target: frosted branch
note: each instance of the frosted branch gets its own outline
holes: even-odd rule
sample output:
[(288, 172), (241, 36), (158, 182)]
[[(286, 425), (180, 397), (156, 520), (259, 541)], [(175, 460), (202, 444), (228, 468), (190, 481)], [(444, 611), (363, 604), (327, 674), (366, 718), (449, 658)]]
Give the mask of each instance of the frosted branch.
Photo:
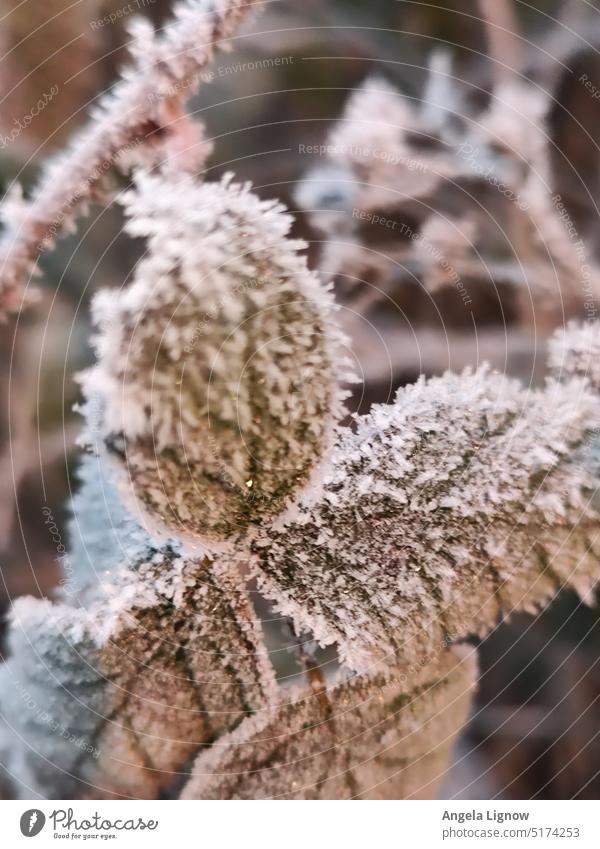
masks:
[(139, 162), (138, 144), (159, 141), (162, 127), (173, 119), (177, 104), (187, 99), (200, 82), (200, 71), (212, 60), (214, 49), (234, 33), (242, 17), (249, 9), (260, 5), (260, 0), (188, 0), (178, 5), (173, 19), (161, 35), (156, 35), (148, 22), (140, 20), (134, 26), (134, 64), (125, 70), (122, 78), (109, 93), (103, 96), (88, 125), (74, 140), (69, 149), (50, 163), (28, 202), (21, 201), (13, 194), (4, 215), (6, 228), (0, 243), (0, 307), (8, 312), (18, 309), (40, 254), (52, 247), (56, 238), (72, 230), (75, 218), (97, 197), (98, 184), (120, 155), (134, 152)]

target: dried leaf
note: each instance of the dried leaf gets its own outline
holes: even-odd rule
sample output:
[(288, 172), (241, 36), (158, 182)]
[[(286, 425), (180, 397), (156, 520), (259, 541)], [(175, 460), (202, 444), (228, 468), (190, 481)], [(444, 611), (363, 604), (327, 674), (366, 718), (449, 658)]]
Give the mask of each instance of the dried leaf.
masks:
[(87, 610), (29, 598), (15, 602), (9, 644), (10, 660), (0, 668), (0, 708), (13, 739), (7, 767), (19, 784), (15, 792), (27, 798), (33, 792), (52, 798), (155, 797), (176, 794), (188, 761), (203, 747), (275, 698), (275, 681), (262, 642), (262, 634), (245, 593), (216, 565), (194, 563), (163, 552), (163, 557), (114, 574), (104, 599), (97, 588)]
[(369, 674), (327, 687), (297, 693), (276, 709), (262, 712), (244, 722), (232, 733), (223, 737), (196, 760), (192, 776), (182, 793), (183, 799), (266, 799), (431, 798), (444, 773), (452, 745), (467, 717), (476, 670), (473, 651), (437, 647), (437, 653), (423, 659), (409, 687), (404, 676), (394, 679), (394, 672)]

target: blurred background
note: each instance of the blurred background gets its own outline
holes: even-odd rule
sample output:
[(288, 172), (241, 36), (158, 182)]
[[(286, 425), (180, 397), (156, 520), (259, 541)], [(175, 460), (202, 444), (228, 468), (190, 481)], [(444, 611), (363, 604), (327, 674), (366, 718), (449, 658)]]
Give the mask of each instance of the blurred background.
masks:
[[(533, 386), (544, 379), (545, 342), (553, 329), (574, 317), (595, 318), (600, 291), (598, 201), (600, 194), (600, 13), (589, 0), (428, 0), (275, 0), (233, 40), (233, 53), (221, 53), (189, 110), (204, 122), (215, 147), (204, 178), (213, 180), (231, 169), (265, 197), (278, 197), (296, 213), (296, 234), (307, 240), (310, 265), (335, 278), (341, 313), (363, 381), (352, 407), (364, 413), (372, 403), (389, 401), (398, 387), (419, 377), (487, 362)], [(0, 617), (0, 648), (5, 614), (16, 595), (50, 596), (58, 581), (68, 498), (78, 457), (77, 373), (90, 362), (89, 300), (100, 286), (121, 286), (136, 262), (140, 246), (123, 236), (120, 210), (98, 208), (44, 261), (38, 302), (0, 327)], [(481, 645), (481, 675), (477, 701), (442, 792), (446, 798), (597, 798), (600, 794), (600, 609), (564, 592), (538, 617), (519, 616), (501, 624)], [(0, 24), (0, 181), (3, 193), (16, 178), (28, 190), (42, 166), (83, 123), (96, 98), (110, 87), (127, 58), (128, 23), (135, 13), (150, 18), (159, 29), (170, 12), (171, 0), (4, 0)], [(50, 534), (43, 509), (49, 508), (56, 523)]]

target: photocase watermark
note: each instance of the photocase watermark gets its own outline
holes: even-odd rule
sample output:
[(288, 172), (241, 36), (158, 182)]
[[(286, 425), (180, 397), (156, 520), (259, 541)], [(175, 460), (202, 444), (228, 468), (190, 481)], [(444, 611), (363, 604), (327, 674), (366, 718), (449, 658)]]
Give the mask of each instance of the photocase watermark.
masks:
[(20, 816), (20, 829), (23, 836), (28, 837), (33, 837), (39, 834), (47, 822), (51, 826), (54, 838), (63, 839), (77, 839), (85, 841), (100, 839), (104, 841), (118, 837), (114, 832), (149, 831), (155, 831), (160, 823), (158, 819), (139, 817), (128, 817), (124, 815), (113, 820), (102, 815), (96, 811), (91, 815), (87, 813), (77, 820), (73, 808), (63, 809), (59, 807), (46, 816), (40, 809), (28, 809)]
[(466, 161), (475, 173), (476, 173), (489, 184), (498, 190), (502, 195), (515, 204), (520, 210), (525, 211), (529, 209), (529, 204), (516, 192), (499, 179), (493, 172), (493, 168), (490, 164), (487, 168), (478, 161), (482, 152), (470, 143), (465, 142), (457, 149), (457, 156)]
[(51, 732), (58, 735), (82, 751), (91, 755), (94, 759), (98, 759), (100, 751), (90, 743), (82, 736), (78, 736), (68, 729), (58, 720), (49, 714), (35, 699), (23, 684), (18, 679), (14, 681), (16, 691), (22, 700), (25, 707), (34, 714), (38, 722), (47, 726)]
[(57, 95), (59, 91), (58, 85), (53, 85), (47, 93), (44, 93), (26, 115), (18, 119), (13, 120), (14, 127), (8, 135), (0, 134), (0, 149), (5, 148), (19, 137), (22, 131), (28, 128), (32, 122), (48, 105)]
[[(73, 808), (66, 809), (55, 809), (47, 818), (51, 822), (56, 837), (68, 836), (72, 837), (79, 836), (78, 832), (83, 832), (83, 838), (97, 837), (97, 834), (86, 834), (90, 832), (104, 832), (100, 836), (105, 838), (109, 836), (111, 831), (135, 831), (154, 830), (158, 827), (159, 821), (155, 819), (147, 819), (143, 817), (135, 817), (127, 818), (123, 816), (113, 820), (103, 816), (96, 812), (92, 815), (86, 814), (81, 820), (75, 817)], [(67, 833), (63, 834), (58, 833), (59, 827)]]
[(579, 77), (578, 81), (581, 82), (586, 90), (589, 91), (593, 99), (600, 99), (600, 88), (595, 84), (591, 81), (588, 75), (584, 73)]
[(149, 102), (154, 103), (179, 94), (187, 89), (193, 89), (199, 84), (209, 84), (220, 78), (224, 78), (239, 73), (244, 73), (284, 66), (293, 64), (295, 56), (283, 56), (271, 57), (227, 65), (220, 65), (216, 67), (200, 71), (190, 77), (174, 83), (166, 89), (151, 93), (148, 97)]
[(592, 270), (587, 260), (587, 252), (585, 244), (578, 231), (568, 211), (563, 202), (561, 194), (555, 194), (552, 198), (552, 204), (573, 243), (579, 266), (584, 297), (584, 308), (587, 318), (591, 321), (598, 319), (598, 308), (594, 294), (594, 288), (592, 284)]
[(402, 165), (411, 171), (428, 172), (428, 164), (421, 159), (410, 157), (396, 151), (353, 145), (326, 143), (312, 145), (300, 143), (298, 147), (298, 152), (303, 155), (329, 156), (333, 158), (342, 155), (347, 155), (358, 158), (370, 158), (377, 159), (392, 165)]
[(158, 0), (134, 0), (100, 18), (90, 21), (89, 27), (95, 31), (108, 25), (112, 25), (121, 19), (147, 8), (153, 5)]
[(44, 517), (44, 522), (50, 535), (60, 559), (61, 569), (61, 576), (58, 583), (66, 594), (73, 594), (76, 590), (74, 582), (74, 572), (72, 564), (65, 547), (62, 537), (51, 508), (46, 505), (42, 509), (42, 513)]
[(47, 526), (52, 539), (56, 546), (57, 553), (62, 556), (62, 555), (66, 554), (66, 550), (52, 512), (48, 506), (43, 506), (42, 511), (45, 518), (45, 523)]
[(30, 837), (37, 836), (42, 830), (45, 824), (46, 820), (45, 814), (40, 809), (29, 809), (22, 814), (20, 820), (20, 829), (23, 836)]

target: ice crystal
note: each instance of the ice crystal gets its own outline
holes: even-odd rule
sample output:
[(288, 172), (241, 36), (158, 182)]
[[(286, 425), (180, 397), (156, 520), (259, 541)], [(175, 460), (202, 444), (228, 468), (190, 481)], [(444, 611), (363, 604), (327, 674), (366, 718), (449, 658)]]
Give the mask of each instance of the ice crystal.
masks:
[[(173, 115), (178, 103), (187, 100), (201, 81), (201, 71), (213, 57), (214, 49), (233, 34), (244, 14), (251, 8), (259, 8), (260, 0), (186, 0), (175, 7), (173, 20), (157, 35), (148, 22), (138, 22), (132, 26), (134, 64), (124, 70), (122, 79), (100, 101), (87, 127), (76, 137), (69, 150), (51, 162), (29, 201), (18, 216), (12, 217), (0, 243), (0, 311), (18, 310), (29, 276), (35, 271), (38, 255), (53, 246), (55, 238), (73, 230), (76, 217), (96, 198), (99, 181), (124, 153), (139, 163), (143, 148), (158, 147), (156, 161), (177, 155), (177, 139), (173, 145), (170, 137), (177, 136), (183, 126)], [(189, 138), (189, 124), (183, 128)], [(197, 135), (193, 144), (201, 142)], [(143, 155), (148, 162), (148, 150)]]
[(225, 736), (197, 758), (189, 781), (183, 790), (182, 799), (266, 799), (431, 798), (444, 774), (450, 749), (467, 716), (476, 670), (473, 651), (437, 647), (437, 655), (428, 658), (409, 685), (392, 670), (358, 677), (327, 687), (314, 687), (312, 691), (301, 690), (279, 706), (243, 721), (235, 731)]
[(306, 485), (327, 448), (334, 423), (342, 413), (340, 338), (332, 319), (332, 302), (329, 292), (307, 268), (305, 259), (298, 251), (304, 244), (287, 238), (292, 220), (278, 203), (260, 200), (247, 186), (235, 185), (227, 178), (216, 184), (199, 184), (188, 176), (170, 179), (148, 174), (139, 176), (136, 189), (126, 195), (130, 234), (147, 238), (147, 253), (138, 266), (133, 283), (120, 291), (105, 291), (95, 300), (94, 313), (100, 331), (96, 341), (98, 364), (85, 379), (86, 394), (101, 412), (91, 440), (108, 447), (122, 471), (121, 488), (132, 507), (153, 518), (158, 530), (166, 528), (184, 538), (212, 545), (244, 533), (247, 527), (282, 511), (289, 497)]
[(458, 638), (485, 631), (512, 610), (531, 610), (552, 596), (559, 586), (569, 584), (585, 594), (598, 578), (597, 510), (589, 501), (598, 484), (598, 470), (592, 459), (595, 440), (593, 430), (600, 422), (600, 402), (584, 379), (575, 378), (563, 385), (550, 380), (544, 389), (525, 391), (516, 382), (484, 369), (424, 381), (400, 390), (393, 405), (376, 405), (368, 415), (357, 420), (356, 431), (340, 428), (330, 474), (321, 497), (305, 499), (296, 520), (283, 523), (256, 543), (261, 588), (296, 624), (298, 630), (312, 630), (323, 644), (338, 642), (342, 657), (353, 669), (368, 666), (374, 655), (395, 654), (397, 664), (411, 663), (446, 633)]
[(176, 793), (180, 780), (179, 773), (201, 748), (257, 710), (265, 708), (275, 699), (275, 682), (261, 639), (261, 631), (244, 591), (217, 566), (164, 556), (112, 575), (109, 584), (93, 588), (85, 609), (26, 597), (15, 602), (9, 642), (9, 661), (0, 667), (0, 709), (13, 741), (7, 748), (7, 769), (15, 780), (17, 794), (29, 798), (32, 792), (55, 798), (155, 797), (160, 793)]
[(580, 323), (572, 321), (566, 327), (557, 330), (550, 342), (549, 362), (552, 369), (558, 378), (567, 380), (575, 376), (586, 377), (592, 384), (596, 390), (600, 391), (600, 322), (592, 322)]

